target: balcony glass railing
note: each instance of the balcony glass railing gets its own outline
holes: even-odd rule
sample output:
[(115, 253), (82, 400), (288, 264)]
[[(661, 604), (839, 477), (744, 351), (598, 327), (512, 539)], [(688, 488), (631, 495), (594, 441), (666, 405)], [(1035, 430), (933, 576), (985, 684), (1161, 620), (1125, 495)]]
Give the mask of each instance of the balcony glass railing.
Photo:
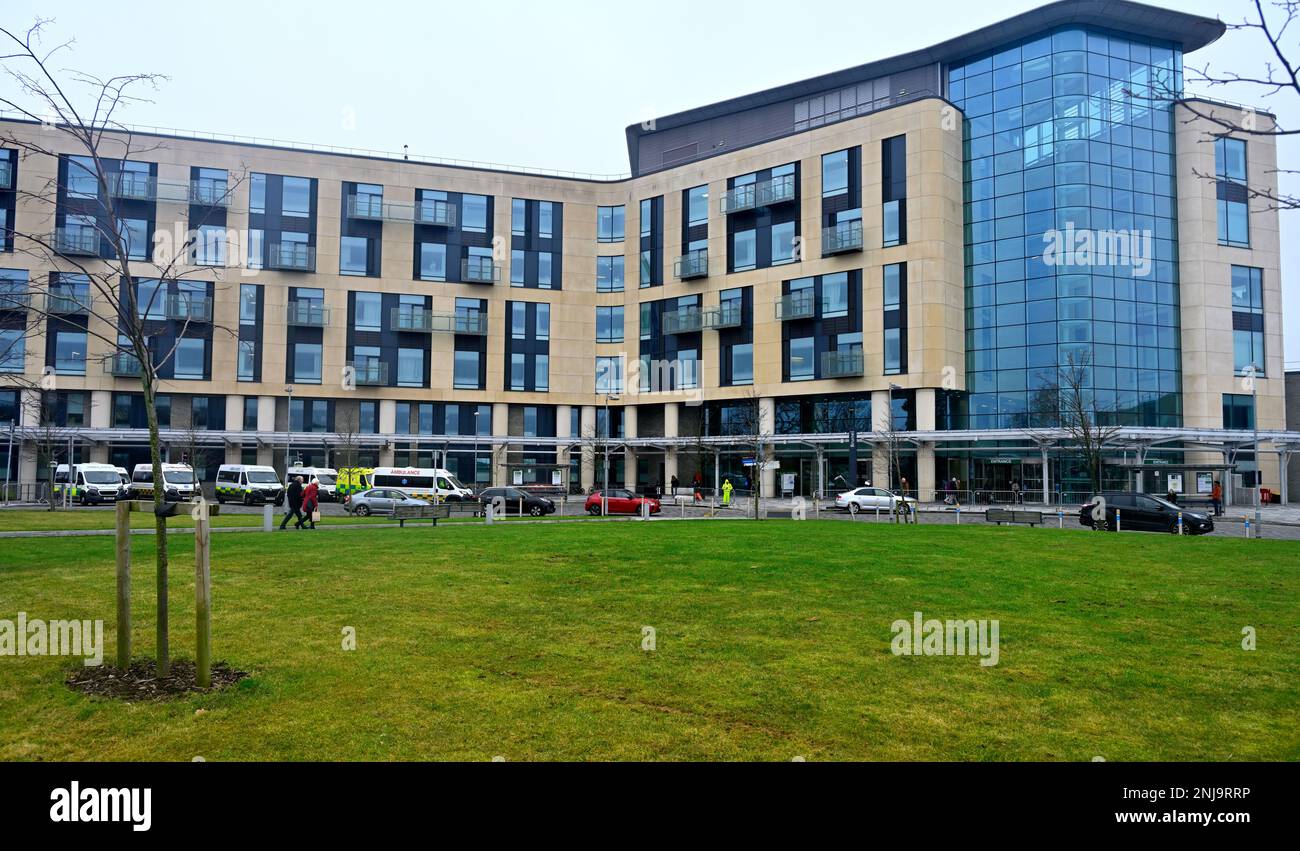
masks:
[(425, 200), (415, 208), (415, 222), (419, 224), (444, 227), (455, 227), (457, 222), (457, 208), (449, 202), (438, 200)]
[(824, 256), (863, 250), (863, 236), (862, 221), (858, 219), (838, 223), (834, 226), (823, 228), (822, 241), (822, 252)]
[(736, 302), (726, 302), (705, 312), (705, 326), (716, 330), (741, 326), (742, 322), (742, 306)]
[(676, 278), (683, 280), (706, 277), (708, 273), (708, 258), (707, 249), (697, 249), (678, 257), (674, 265), (674, 274)]
[(487, 335), (487, 313), (479, 311), (459, 311), (455, 313), (434, 313), (431, 318), (432, 330), (439, 332), (483, 336)]
[(166, 314), (169, 319), (180, 321), (203, 322), (210, 322), (212, 318), (212, 299), (205, 295), (194, 293), (178, 293), (169, 296), (166, 302)]
[(189, 201), (193, 204), (203, 206), (216, 206), (229, 207), (231, 202), (227, 181), (208, 178), (204, 178), (191, 181), (189, 185)]
[(56, 290), (51, 290), (46, 297), (46, 311), (51, 314), (68, 315), (89, 314), (93, 303), (93, 298), (89, 293), (63, 292)]
[(702, 311), (698, 308), (683, 308), (676, 311), (671, 311), (663, 313), (663, 334), (679, 334), (696, 332), (702, 330), (704, 326), (704, 317)]
[(473, 257), (462, 260), (461, 269), (462, 282), (493, 284), (498, 281), (501, 269), (489, 258)]
[(21, 289), (17, 287), (0, 287), (0, 310), (25, 310), (30, 306), (31, 298), (25, 287)]
[(725, 193), (720, 200), (723, 215), (794, 201), (796, 197), (794, 175), (781, 175), (768, 180), (737, 186)]
[(357, 385), (366, 386), (382, 386), (388, 384), (388, 364), (383, 362), (376, 358), (364, 358), (353, 361), (354, 378)]
[(98, 256), (100, 247), (100, 240), (98, 231), (93, 228), (81, 226), (66, 226), (57, 228), (52, 241), (57, 252), (62, 254), (75, 255)]
[(135, 355), (124, 353), (117, 353), (110, 357), (106, 363), (106, 373), (116, 377), (139, 377), (142, 372), (141, 362)]
[(289, 301), (286, 310), (286, 320), (289, 325), (309, 327), (326, 327), (330, 321), (330, 310), (318, 301), (310, 300)]
[(830, 351), (822, 353), (821, 373), (823, 378), (836, 378), (860, 376), (864, 375), (864, 354), (861, 348)]
[(782, 297), (776, 303), (776, 319), (783, 321), (811, 317), (815, 315), (815, 299), (811, 289), (797, 291)]
[(349, 218), (367, 220), (384, 220), (384, 204), (381, 197), (373, 195), (349, 195), (347, 201), (347, 209)]
[(302, 271), (314, 271), (315, 255), (314, 247), (301, 243), (274, 243), (268, 246), (268, 267), (279, 270)]
[(117, 198), (132, 200), (154, 200), (157, 196), (157, 180), (153, 176), (132, 172), (118, 172), (107, 175), (107, 184), (112, 195)]
[(427, 332), (432, 330), (432, 315), (430, 311), (422, 307), (413, 305), (403, 305), (392, 309), (391, 314), (391, 328), (398, 331), (417, 332)]

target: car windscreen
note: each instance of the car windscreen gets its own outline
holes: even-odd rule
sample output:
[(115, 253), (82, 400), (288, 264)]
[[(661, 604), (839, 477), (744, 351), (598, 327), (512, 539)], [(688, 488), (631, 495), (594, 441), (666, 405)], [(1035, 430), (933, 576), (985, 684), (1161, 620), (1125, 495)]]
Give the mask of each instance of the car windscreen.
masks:
[(278, 476), (272, 471), (248, 471), (247, 478), (250, 483), (259, 484), (279, 484)]
[(336, 484), (336, 475), (325, 473), (317, 473), (316, 477), (318, 484), (321, 485), (331, 486)]
[(103, 485), (115, 485), (120, 484), (120, 476), (114, 471), (87, 471), (82, 474), (85, 480), (88, 484)]
[(167, 484), (182, 485), (190, 485), (194, 484), (196, 480), (193, 471), (182, 471), (175, 470), (171, 471), (164, 471), (164, 479)]
[(469, 490), (469, 488), (460, 481), (454, 475), (450, 475), (446, 477), (453, 488), (463, 490)]

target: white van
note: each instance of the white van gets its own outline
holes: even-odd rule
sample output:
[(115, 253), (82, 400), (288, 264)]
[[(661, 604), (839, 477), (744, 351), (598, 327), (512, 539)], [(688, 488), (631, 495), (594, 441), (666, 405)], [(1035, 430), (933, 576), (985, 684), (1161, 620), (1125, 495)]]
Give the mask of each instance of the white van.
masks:
[(284, 488), (275, 469), (269, 466), (234, 464), (227, 464), (219, 467), (215, 482), (215, 493), (217, 501), (222, 504), (229, 500), (243, 503), (247, 505), (273, 503), (278, 506), (282, 504), (284, 499)]
[[(198, 482), (191, 465), (166, 463), (161, 465), (164, 482), (164, 501), (190, 501), (198, 494)], [(154, 495), (154, 488), (152, 464), (137, 464), (133, 471), (129, 494), (136, 499), (152, 499)]]
[(304, 487), (314, 481), (318, 484), (318, 496), (321, 501), (336, 501), (337, 471), (332, 468), (323, 468), (295, 466), (288, 469), (285, 478), (285, 486), (292, 482), (295, 476), (302, 476)]
[(117, 472), (124, 488), (129, 489), (131, 481), (131, 475), (129, 471), (122, 467), (119, 466), (114, 468)]
[(115, 466), (101, 463), (84, 463), (74, 465), (75, 479), (70, 482), (68, 465), (62, 464), (56, 468), (54, 482), (54, 493), (61, 498), (64, 488), (70, 487), (69, 499), (87, 505), (109, 502), (127, 498), (128, 490), (123, 484)]
[(448, 470), (439, 468), (388, 468), (380, 467), (374, 469), (371, 479), (371, 487), (394, 489), (416, 498), (432, 501), (469, 501), (474, 499), (474, 492), (462, 483)]

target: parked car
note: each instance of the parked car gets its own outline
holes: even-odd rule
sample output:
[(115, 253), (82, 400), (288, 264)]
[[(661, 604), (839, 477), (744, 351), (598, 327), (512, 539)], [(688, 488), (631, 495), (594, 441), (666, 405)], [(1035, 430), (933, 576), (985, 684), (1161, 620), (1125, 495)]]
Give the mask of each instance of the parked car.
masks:
[(345, 509), (355, 515), (362, 516), (392, 514), (398, 505), (424, 505), (428, 502), (408, 496), (400, 491), (388, 488), (373, 488), (353, 495), (345, 502)]
[[(650, 514), (658, 514), (661, 509), (660, 501), (654, 498), (638, 496), (628, 489), (609, 489), (607, 500), (607, 514), (640, 514), (642, 510), (641, 506), (648, 503)], [(602, 512), (602, 491), (595, 491), (587, 497), (584, 507), (587, 512), (594, 516), (600, 516)]]
[(512, 513), (517, 514), (525, 513), (534, 516), (542, 516), (556, 512), (556, 505), (551, 499), (514, 487), (488, 487), (479, 494), (478, 499), (485, 513), (486, 506), (493, 503), (498, 497), (504, 500), (504, 511), (508, 514)]
[[(1214, 531), (1214, 521), (1206, 514), (1179, 506), (1163, 498), (1145, 494), (1126, 492), (1102, 492), (1080, 507), (1079, 521), (1083, 526), (1094, 527), (1093, 513), (1099, 497), (1105, 500), (1105, 530), (1113, 531), (1122, 530), (1136, 530), (1178, 533), (1178, 517), (1181, 512), (1186, 534), (1204, 534)], [(1120, 513), (1119, 524), (1115, 523), (1117, 509)]]
[(835, 507), (855, 514), (861, 511), (893, 511), (902, 506), (914, 511), (916, 507), (916, 499), (896, 494), (884, 488), (867, 486), (837, 494), (835, 501)]

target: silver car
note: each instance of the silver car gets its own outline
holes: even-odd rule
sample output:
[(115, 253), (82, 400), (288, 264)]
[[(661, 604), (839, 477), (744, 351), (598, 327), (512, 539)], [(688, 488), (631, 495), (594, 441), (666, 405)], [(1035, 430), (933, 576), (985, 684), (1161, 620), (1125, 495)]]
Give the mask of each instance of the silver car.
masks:
[(883, 488), (866, 486), (837, 495), (835, 502), (836, 508), (856, 514), (862, 511), (873, 511), (877, 510), (890, 511), (898, 510), (903, 506), (905, 511), (914, 511), (917, 503), (914, 498), (901, 496)]
[(373, 488), (351, 496), (345, 506), (348, 511), (358, 516), (363, 516), (392, 514), (398, 505), (423, 505), (427, 502), (409, 496), (400, 491), (386, 488)]

